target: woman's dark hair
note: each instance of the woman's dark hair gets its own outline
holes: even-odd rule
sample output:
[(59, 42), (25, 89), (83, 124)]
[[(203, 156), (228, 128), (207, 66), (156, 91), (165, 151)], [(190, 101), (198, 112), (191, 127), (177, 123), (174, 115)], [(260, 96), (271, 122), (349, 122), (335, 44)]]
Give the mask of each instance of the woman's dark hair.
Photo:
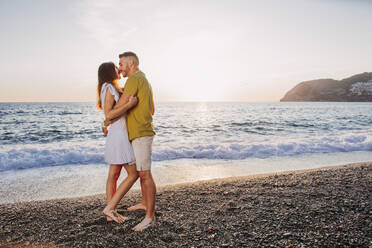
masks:
[(107, 62), (101, 64), (98, 69), (98, 77), (97, 96), (97, 108), (101, 110), (102, 110), (101, 97), (101, 93), (102, 85), (105, 83), (109, 83), (113, 85), (118, 91), (120, 93), (122, 92), (121, 91), (117, 85), (117, 74), (115, 68), (115, 64), (112, 62)]

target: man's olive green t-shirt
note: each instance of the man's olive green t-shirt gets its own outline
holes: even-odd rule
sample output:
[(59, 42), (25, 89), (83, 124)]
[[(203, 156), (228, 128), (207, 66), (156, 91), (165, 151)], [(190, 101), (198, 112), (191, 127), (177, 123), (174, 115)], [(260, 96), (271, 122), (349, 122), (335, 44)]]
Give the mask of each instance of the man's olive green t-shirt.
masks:
[(124, 93), (138, 97), (138, 101), (137, 105), (130, 110), (127, 115), (127, 128), (130, 141), (140, 137), (149, 136), (155, 135), (155, 133), (152, 121), (153, 121), (152, 115), (154, 107), (153, 104), (153, 97), (152, 88), (145, 76), (143, 72), (139, 71), (128, 78), (124, 88)]

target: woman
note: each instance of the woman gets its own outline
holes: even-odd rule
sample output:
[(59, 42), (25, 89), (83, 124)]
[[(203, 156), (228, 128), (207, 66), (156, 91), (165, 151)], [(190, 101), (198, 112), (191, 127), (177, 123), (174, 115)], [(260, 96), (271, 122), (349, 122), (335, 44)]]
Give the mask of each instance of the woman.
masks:
[[(129, 190), (138, 178), (138, 174), (136, 170), (135, 159), (134, 153), (128, 137), (125, 118), (123, 116), (128, 110), (137, 104), (137, 97), (131, 97), (128, 103), (113, 109), (114, 104), (118, 102), (121, 95), (121, 91), (117, 85), (117, 80), (121, 77), (117, 68), (111, 61), (100, 65), (98, 72), (98, 83), (97, 92), (98, 96), (97, 107), (104, 111), (106, 119), (112, 119), (112, 116), (122, 116), (115, 122), (110, 125), (106, 139), (105, 150), (105, 162), (110, 165), (106, 187), (107, 205), (103, 211), (103, 215), (107, 216), (107, 221), (114, 221), (118, 223), (124, 222), (127, 218), (117, 213), (115, 209), (117, 205), (122, 198)], [(127, 173), (127, 177), (123, 181), (118, 188), (116, 186), (122, 167), (124, 167)]]

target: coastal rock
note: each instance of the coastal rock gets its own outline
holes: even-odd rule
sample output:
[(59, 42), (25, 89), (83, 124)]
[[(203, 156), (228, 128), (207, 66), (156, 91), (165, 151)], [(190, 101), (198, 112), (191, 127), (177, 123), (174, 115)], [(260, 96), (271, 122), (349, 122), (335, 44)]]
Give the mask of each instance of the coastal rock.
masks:
[(372, 101), (372, 72), (367, 72), (359, 74), (341, 80), (327, 79), (322, 79), (307, 81), (302, 82), (296, 85), (295, 87), (288, 91), (280, 101), (317, 101), (354, 102), (368, 102)]

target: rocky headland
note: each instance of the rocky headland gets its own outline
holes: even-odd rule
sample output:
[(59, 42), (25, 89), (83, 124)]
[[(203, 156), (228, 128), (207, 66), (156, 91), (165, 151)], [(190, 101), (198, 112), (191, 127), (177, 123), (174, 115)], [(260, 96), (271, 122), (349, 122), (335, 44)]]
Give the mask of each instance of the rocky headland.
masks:
[(329, 101), (340, 102), (368, 102), (372, 101), (372, 72), (367, 72), (359, 74), (341, 80), (327, 79), (321, 79), (301, 82), (291, 89), (285, 95), (280, 101), (321, 101), (325, 102)]

